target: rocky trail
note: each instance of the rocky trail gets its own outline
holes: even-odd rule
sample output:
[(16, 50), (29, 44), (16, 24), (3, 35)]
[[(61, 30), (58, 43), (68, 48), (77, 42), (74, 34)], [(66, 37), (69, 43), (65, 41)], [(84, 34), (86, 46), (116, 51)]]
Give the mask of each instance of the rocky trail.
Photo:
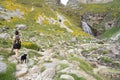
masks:
[[(60, 60), (56, 58), (54, 58), (52, 57), (54, 53), (53, 54), (53, 49), (49, 49), (49, 50), (44, 51), (46, 52), (40, 52), (37, 54), (42, 53), (40, 54), (44, 56), (39, 57), (35, 56), (32, 58), (28, 58), (28, 62), (26, 63), (21, 64), (21, 63), (18, 64), (16, 60), (14, 55), (13, 55), (9, 57), (9, 61), (15, 63), (16, 65), (16, 70), (15, 74), (16, 80), (55, 80), (53, 79), (56, 74), (60, 72), (63, 73), (59, 78), (59, 79), (74, 80), (75, 80), (71, 75), (67, 75), (71, 73), (74, 74), (75, 74), (80, 77), (81, 77), (81, 76), (86, 78), (88, 80), (97, 80), (94, 77), (88, 74), (84, 71), (81, 69), (80, 69), (78, 64), (76, 65), (73, 64), (75, 63), (71, 63), (68, 61), (66, 60), (68, 59), (64, 60)], [(60, 65), (62, 64), (67, 65), (64, 69), (60, 69), (61, 67)], [(45, 68), (44, 72), (43, 70), (42, 72), (42, 68)], [(35, 63), (35, 60), (39, 62)], [(29, 51), (28, 54), (29, 56)]]
[[(104, 60), (108, 61), (110, 59), (104, 59), (102, 60), (103, 57), (106, 57), (112, 59), (109, 61), (113, 60), (111, 63), (115, 62), (114, 63), (119, 61), (119, 48), (120, 50), (119, 44), (115, 45), (116, 44), (107, 44), (109, 43), (102, 44), (92, 43), (88, 43), (86, 44), (82, 44), (74, 46), (74, 48), (68, 48), (71, 46), (61, 45), (57, 45), (45, 50), (46, 51), (39, 51), (28, 49), (21, 49), (20, 52), (22, 54), (27, 53), (27, 63), (22, 63), (24, 64), (19, 63), (18, 65), (16, 58), (15, 60), (15, 55), (11, 55), (8, 59), (8, 61), (9, 61), (16, 64), (16, 71), (14, 74), (16, 78), (16, 80), (55, 80), (60, 79), (60, 80), (64, 79), (69, 80), (77, 80), (70, 74), (73, 74), (80, 78), (83, 77), (87, 80), (97, 80), (95, 77), (83, 70), (80, 66), (82, 62), (76, 61), (70, 57), (70, 55), (74, 56), (74, 57), (82, 59), (83, 61), (87, 61), (93, 68), (93, 74), (99, 74), (109, 79), (111, 78), (112, 80), (114, 79), (119, 80), (120, 76), (119, 75), (119, 69), (118, 64), (120, 63), (115, 63), (117, 64), (117, 68), (114, 64), (114, 67), (113, 65), (102, 61)], [(5, 63), (2, 62), (3, 58), (4, 57), (0, 56), (0, 64), (4, 64), (5, 68), (7, 67)], [(89, 51), (92, 47), (93, 50), (92, 51), (85, 53), (82, 51), (85, 49)], [(103, 54), (101, 54), (103, 50), (108, 50), (108, 52)], [(8, 51), (10, 51), (9, 47), (7, 50)], [(2, 50), (4, 50), (4, 48), (0, 48)], [(97, 61), (96, 61), (98, 58), (99, 56), (99, 60)], [(94, 51), (94, 48), (98, 48), (96, 49)], [(97, 56), (97, 57), (95, 56), (96, 54)], [(114, 69), (116, 68), (117, 70)], [(32, 54), (31, 56), (31, 52)], [(21, 54), (19, 55), (21, 56)], [(1, 70), (3, 70), (2, 68)], [(19, 58), (20, 60), (20, 57)]]

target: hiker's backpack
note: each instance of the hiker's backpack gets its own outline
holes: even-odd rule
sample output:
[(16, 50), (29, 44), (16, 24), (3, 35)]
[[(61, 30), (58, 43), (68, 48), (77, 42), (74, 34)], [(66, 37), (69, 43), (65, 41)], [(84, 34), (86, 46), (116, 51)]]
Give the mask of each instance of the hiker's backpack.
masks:
[(15, 37), (14, 44), (18, 44), (17, 45), (21, 44), (20, 37), (21, 36), (17, 35)]

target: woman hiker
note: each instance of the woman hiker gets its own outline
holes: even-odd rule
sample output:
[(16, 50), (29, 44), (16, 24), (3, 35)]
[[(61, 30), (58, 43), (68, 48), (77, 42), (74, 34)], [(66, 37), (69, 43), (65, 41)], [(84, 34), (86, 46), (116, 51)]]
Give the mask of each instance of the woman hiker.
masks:
[(15, 34), (13, 37), (12, 45), (12, 49), (16, 50), (15, 51), (15, 57), (17, 60), (18, 62), (19, 60), (18, 61), (19, 54), (19, 49), (21, 49), (21, 45), (22, 39), (21, 39), (18, 29), (17, 31), (16, 29)]

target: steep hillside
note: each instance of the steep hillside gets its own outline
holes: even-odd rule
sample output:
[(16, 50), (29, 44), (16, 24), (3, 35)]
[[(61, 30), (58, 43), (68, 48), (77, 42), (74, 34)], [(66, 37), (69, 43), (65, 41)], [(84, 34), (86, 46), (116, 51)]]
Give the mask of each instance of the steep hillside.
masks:
[[(120, 51), (120, 47), (118, 43), (115, 43), (115, 44), (102, 41), (91, 36), (83, 31), (80, 26), (80, 17), (81, 13), (83, 15), (87, 10), (93, 10), (94, 13), (96, 10), (94, 11), (95, 7), (94, 8), (91, 4), (87, 6), (88, 5), (81, 5), (86, 9), (81, 9), (81, 11), (74, 10), (68, 7), (64, 7), (63, 5), (56, 3), (53, 6), (52, 0), (52, 1), (46, 0), (0, 0), (0, 80), (42, 80), (96, 80), (119, 80), (120, 78), (120, 57)], [(17, 63), (17, 59), (16, 61), (15, 56), (14, 49), (12, 52), (11, 48), (12, 42), (12, 38), (16, 29), (20, 31), (20, 34), (22, 38), (22, 48), (20, 49), (19, 60), (20, 62), (20, 59), (23, 54), (27, 54), (27, 63)], [(113, 33), (117, 31), (118, 30), (114, 29)], [(93, 5), (93, 6), (99, 6), (100, 8), (100, 5)], [(49, 2), (50, 4), (52, 3), (49, 7)], [(104, 33), (106, 34), (104, 35), (108, 34), (110, 33)], [(90, 7), (92, 8), (90, 9), (88, 8)]]
[[(81, 4), (76, 1), (78, 0), (75, 0), (71, 1), (73, 0), (70, 1), (72, 4), (67, 3), (69, 4), (65, 6), (59, 5), (59, 7), (56, 7), (57, 9), (58, 10), (64, 14), (66, 14), (66, 15), (71, 17), (73, 20), (73, 21), (75, 24), (80, 26), (81, 28), (82, 24), (81, 21), (83, 21), (87, 23), (91, 28), (94, 34), (94, 36), (95, 36), (102, 38), (104, 37), (100, 37), (101, 36), (99, 35), (104, 35), (105, 32), (111, 30), (109, 29), (114, 28), (118, 29), (117, 33), (119, 33), (120, 25), (119, 27), (120, 21), (119, 17), (120, 19), (119, 10), (120, 12), (119, 8), (120, 10), (119, 4), (120, 4), (119, 0), (114, 0), (111, 2), (106, 3), (102, 4), (103, 3), (95, 4)], [(49, 5), (53, 8), (55, 6)], [(114, 34), (110, 34), (113, 35), (114, 37)], [(85, 0), (80, 0), (83, 1)], [(100, 1), (102, 0), (98, 0)], [(110, 37), (109, 38), (110, 40)]]

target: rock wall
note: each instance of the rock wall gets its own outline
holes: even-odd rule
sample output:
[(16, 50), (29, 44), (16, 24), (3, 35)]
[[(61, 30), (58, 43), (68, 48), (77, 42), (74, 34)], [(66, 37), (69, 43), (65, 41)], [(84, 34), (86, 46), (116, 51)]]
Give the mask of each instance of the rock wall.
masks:
[(120, 26), (120, 21), (116, 19), (115, 18), (110, 16), (110, 14), (106, 13), (96, 13), (88, 12), (84, 14), (83, 14), (81, 18), (81, 20), (86, 22), (92, 29), (96, 37), (97, 36), (101, 34), (105, 31), (110, 29), (114, 27), (120, 27), (119, 24)]
[(113, 1), (114, 0), (77, 0), (81, 3), (86, 3), (84, 4), (89, 3), (105, 3)]
[(70, 6), (74, 5), (78, 5), (80, 3), (88, 4), (97, 3), (107, 3), (112, 1), (114, 0), (69, 0), (67, 4), (68, 5), (72, 5)]
[(79, 4), (82, 4), (80, 3), (85, 4), (92, 4), (103, 3), (107, 3), (112, 1), (114, 0), (70, 0), (68, 1), (66, 6), (71, 7), (73, 9), (77, 9), (79, 6)]

